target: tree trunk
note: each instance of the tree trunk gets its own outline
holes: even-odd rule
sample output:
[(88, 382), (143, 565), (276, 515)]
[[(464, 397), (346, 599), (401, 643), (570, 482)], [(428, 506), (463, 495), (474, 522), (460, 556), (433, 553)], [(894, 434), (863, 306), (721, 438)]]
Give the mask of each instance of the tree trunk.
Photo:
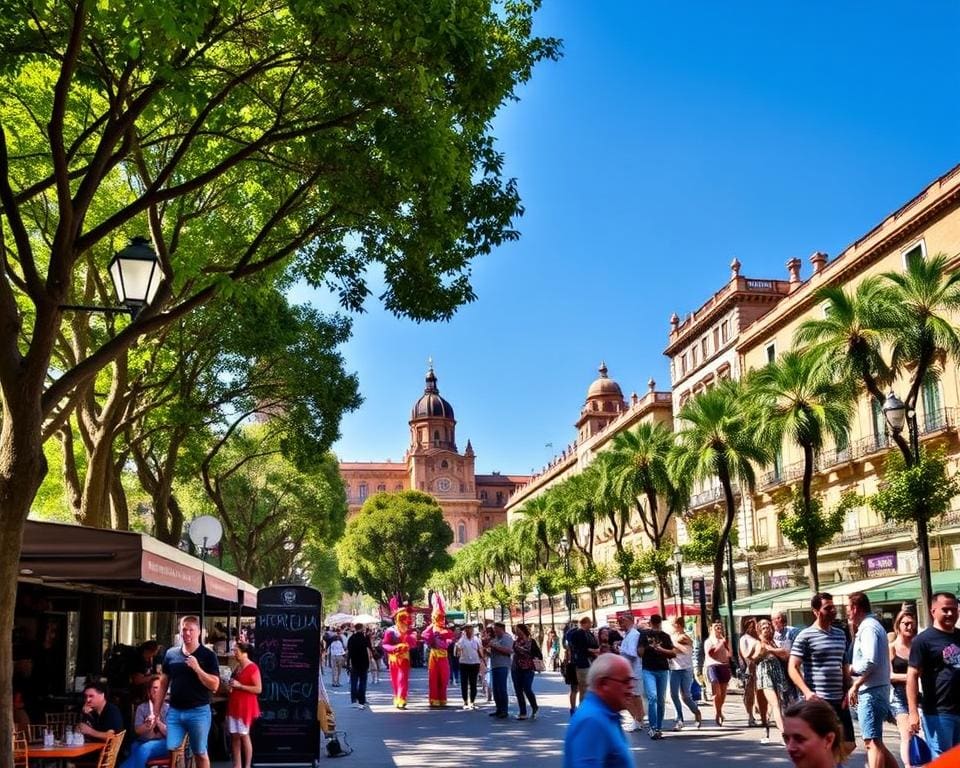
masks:
[(657, 572), (657, 575), (660, 614), (662, 617), (666, 617), (666, 605), (665, 592), (666, 580), (663, 574)]
[[(802, 483), (802, 494), (803, 512), (805, 519), (805, 529), (810, 531), (812, 490), (812, 482), (814, 459), (813, 447), (809, 444), (802, 444), (804, 455), (804, 471)], [(818, 568), (818, 559), (816, 543), (812, 536), (808, 535), (807, 542), (807, 549), (808, 563), (810, 570), (810, 583), (813, 594), (820, 592), (820, 586)]]
[[(42, 376), (34, 376), (38, 386), (33, 390), (28, 379), (15, 382), (13, 387), (5, 386), (0, 423), (0, 723), (12, 723), (12, 638), (13, 632), (23, 530), (33, 501), (47, 470), (41, 439), (42, 415), (39, 407)], [(6, 767), (13, 765), (12, 728), (0, 726), (0, 766)]]
[[(714, 581), (712, 587), (712, 611), (714, 620), (719, 619), (719, 607), (722, 600), (722, 577), (726, 546), (735, 516), (736, 510), (729, 474), (725, 466), (721, 464), (718, 470), (718, 476), (724, 493), (726, 508), (725, 521), (719, 537), (717, 550), (714, 560)], [(732, 621), (732, 604), (729, 608)]]

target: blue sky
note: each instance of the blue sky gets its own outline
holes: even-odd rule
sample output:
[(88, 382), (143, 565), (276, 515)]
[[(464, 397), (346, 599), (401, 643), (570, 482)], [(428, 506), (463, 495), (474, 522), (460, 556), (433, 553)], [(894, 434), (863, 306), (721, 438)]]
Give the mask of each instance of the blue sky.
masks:
[[(747, 276), (786, 279), (786, 260), (801, 257), (804, 279), (810, 274), (809, 254), (820, 249), (832, 257), (960, 160), (960, 70), (954, 57), (960, 28), (960, 3), (595, 2), (546, 0), (536, 32), (564, 39), (564, 58), (541, 64), (517, 102), (504, 107), (493, 130), (507, 158), (506, 173), (517, 178), (527, 214), (518, 223), (522, 239), (473, 264), (473, 283), (479, 299), (446, 324), (418, 324), (391, 317), (371, 299), (344, 351), (349, 369), (358, 372), (365, 403), (344, 419), (336, 451), (343, 460), (401, 459), (407, 445), (409, 409), (421, 393), (428, 357), (433, 356), (440, 390), (457, 411), (459, 448), (472, 439), (479, 472), (529, 473), (574, 438), (573, 424), (601, 359), (628, 396), (654, 377), (660, 390), (670, 388), (665, 348), (671, 312), (682, 315), (696, 308), (725, 282), (734, 255)], [(324, 305), (324, 298), (298, 289), (294, 297)]]

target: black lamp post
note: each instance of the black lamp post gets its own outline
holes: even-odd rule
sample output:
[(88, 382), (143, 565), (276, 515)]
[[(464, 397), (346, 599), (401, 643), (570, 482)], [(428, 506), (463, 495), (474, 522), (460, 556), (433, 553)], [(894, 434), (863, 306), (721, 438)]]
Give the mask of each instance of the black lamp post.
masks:
[(128, 313), (135, 318), (141, 309), (152, 301), (163, 278), (157, 255), (146, 238), (138, 236), (132, 238), (130, 244), (115, 255), (108, 265), (108, 270), (121, 306), (113, 307), (82, 305), (60, 305), (60, 309), (67, 310), (112, 313)]
[(569, 558), (570, 550), (570, 545), (566, 536), (562, 536), (558, 544), (558, 549), (564, 560), (565, 588), (565, 601), (568, 612), (568, 625), (572, 620), (572, 597), (569, 583), (570, 571), (570, 562)]
[(677, 587), (677, 595), (678, 599), (677, 606), (677, 616), (683, 617), (683, 591), (682, 568), (682, 561), (683, 557), (681, 548), (677, 545), (673, 552), (676, 569)]
[[(727, 586), (727, 603), (729, 619), (728, 628), (728, 633), (730, 640), (730, 648), (735, 650), (738, 646), (737, 639), (736, 624), (734, 614), (734, 605), (736, 594), (736, 579), (734, 563), (733, 547), (731, 538), (728, 534), (727, 541), (727, 555), (728, 563)], [(736, 672), (737, 659), (735, 653), (732, 652), (730, 662), (731, 668)]]
[[(882, 408), (887, 424), (894, 435), (900, 436), (906, 422), (909, 439), (909, 449), (904, 457), (909, 468), (920, 462), (919, 436), (915, 409), (908, 409), (904, 402), (891, 390), (888, 394)], [(915, 510), (922, 608), (918, 612), (918, 618), (926, 624), (932, 591), (932, 581), (927, 520)]]

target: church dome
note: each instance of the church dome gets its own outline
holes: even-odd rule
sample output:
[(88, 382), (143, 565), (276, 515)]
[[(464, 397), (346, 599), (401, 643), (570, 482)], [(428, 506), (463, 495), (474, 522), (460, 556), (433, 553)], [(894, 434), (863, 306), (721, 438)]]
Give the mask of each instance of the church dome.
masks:
[(617, 398), (619, 401), (623, 399), (622, 391), (618, 383), (614, 380), (609, 378), (607, 374), (608, 370), (604, 362), (601, 362), (599, 369), (599, 377), (590, 385), (587, 395), (588, 400), (596, 398)]
[(426, 376), (424, 393), (414, 405), (411, 414), (411, 420), (426, 418), (443, 418), (454, 420), (454, 411), (450, 403), (440, 396), (437, 386), (437, 380), (432, 365)]

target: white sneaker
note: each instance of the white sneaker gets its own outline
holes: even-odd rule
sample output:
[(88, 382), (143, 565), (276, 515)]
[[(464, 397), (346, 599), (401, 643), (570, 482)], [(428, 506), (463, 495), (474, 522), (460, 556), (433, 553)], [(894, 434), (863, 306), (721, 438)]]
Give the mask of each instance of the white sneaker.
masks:
[(673, 730), (676, 731), (682, 731), (684, 727), (684, 721), (680, 720), (675, 721), (675, 722)]
[(623, 723), (622, 726), (623, 731), (628, 732), (634, 732), (638, 729), (638, 725), (635, 720), (631, 720), (631, 721)]
[(656, 739), (657, 737), (657, 730), (652, 727), (648, 729), (648, 736), (652, 739)]
[(467, 711), (471, 709), (470, 705), (467, 703), (466, 703), (462, 706), (461, 710), (463, 711)]
[(366, 705), (361, 703), (357, 705), (357, 709), (360, 710), (364, 710), (366, 709)]

